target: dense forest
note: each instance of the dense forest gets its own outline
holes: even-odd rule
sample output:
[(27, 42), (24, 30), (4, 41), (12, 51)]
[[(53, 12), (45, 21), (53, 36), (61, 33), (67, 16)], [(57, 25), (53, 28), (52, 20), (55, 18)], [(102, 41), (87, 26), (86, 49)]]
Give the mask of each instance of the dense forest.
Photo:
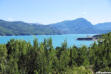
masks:
[(67, 47), (67, 41), (64, 41), (64, 43), (62, 43), (60, 47), (56, 47), (56, 48), (53, 47), (51, 38), (47, 39), (44, 39), (44, 41), (40, 43), (38, 43), (37, 39), (34, 40), (32, 44), (23, 40), (13, 40), (15, 39), (10, 40), (7, 44), (0, 44), (0, 74), (92, 74), (99, 71), (106, 72), (111, 72), (111, 33), (107, 33), (109, 34), (104, 34), (102, 37), (102, 39), (100, 39), (89, 47), (84, 46), (78, 47), (74, 46), (70, 47)]

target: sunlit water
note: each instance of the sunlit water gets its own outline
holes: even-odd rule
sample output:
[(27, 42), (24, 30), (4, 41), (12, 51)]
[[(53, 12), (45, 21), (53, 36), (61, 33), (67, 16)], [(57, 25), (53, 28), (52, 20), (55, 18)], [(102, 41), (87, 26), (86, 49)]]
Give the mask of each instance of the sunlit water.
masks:
[(82, 37), (92, 36), (95, 34), (69, 34), (65, 35), (37, 35), (23, 36), (0, 36), (0, 44), (5, 44), (6, 43), (11, 39), (15, 39), (26, 40), (27, 42), (31, 42), (32, 45), (33, 43), (33, 41), (36, 37), (38, 39), (39, 43), (44, 41), (44, 38), (49, 39), (47, 38), (52, 38), (53, 43), (52, 41), (54, 47), (61, 46), (61, 45), (64, 41), (65, 39), (67, 41), (68, 47), (73, 46), (74, 45), (79, 47), (84, 45), (89, 46), (93, 43), (95, 42), (93, 41), (78, 41), (77, 38)]

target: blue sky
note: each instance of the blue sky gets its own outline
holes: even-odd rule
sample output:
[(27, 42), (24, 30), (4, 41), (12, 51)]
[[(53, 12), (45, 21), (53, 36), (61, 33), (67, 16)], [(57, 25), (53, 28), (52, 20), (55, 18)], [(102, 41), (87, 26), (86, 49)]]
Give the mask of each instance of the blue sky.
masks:
[(54, 23), (66, 20), (72, 20), (77, 18), (81, 18), (81, 17), (85, 18), (93, 23), (93, 24), (105, 22), (111, 22), (111, 0), (0, 0), (0, 19), (11, 21), (23, 21), (31, 23), (38, 23), (45, 24)]

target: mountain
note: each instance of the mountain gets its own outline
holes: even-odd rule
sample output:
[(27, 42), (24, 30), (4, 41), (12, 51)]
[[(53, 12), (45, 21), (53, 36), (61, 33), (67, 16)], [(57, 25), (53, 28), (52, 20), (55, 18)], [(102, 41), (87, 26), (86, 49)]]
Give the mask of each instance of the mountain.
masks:
[(64, 33), (70, 33), (74, 34), (72, 33), (81, 34), (85, 34), (83, 33), (87, 34), (90, 33), (90, 34), (94, 33), (98, 33), (101, 31), (96, 29), (95, 28), (90, 22), (83, 18), (77, 18), (79, 19), (69, 21), (65, 21), (54, 24), (50, 24), (52, 27), (58, 29), (56, 30), (60, 30)]
[(59, 32), (55, 31), (54, 30), (49, 27), (51, 26), (42, 25), (38, 24), (37, 26), (37, 24), (33, 24), (25, 23), (20, 21), (10, 22), (2, 20), (0, 20), (0, 35), (31, 35), (44, 34), (57, 34), (58, 33), (59, 35)]
[(96, 28), (102, 30), (110, 30), (111, 32), (111, 22), (106, 22), (108, 23), (100, 23), (95, 25)]
[(36, 23), (27, 23), (20, 21), (9, 22), (9, 21), (0, 20), (0, 35), (37, 35), (40, 34), (38, 35), (46, 34), (44, 35), (55, 34), (93, 34), (110, 32), (111, 31), (110, 27), (111, 29), (111, 27), (110, 23), (105, 23), (94, 25), (90, 23), (90, 22), (83, 18), (77, 18), (79, 19), (71, 20), (63, 21), (58, 23), (46, 25), (44, 25)]

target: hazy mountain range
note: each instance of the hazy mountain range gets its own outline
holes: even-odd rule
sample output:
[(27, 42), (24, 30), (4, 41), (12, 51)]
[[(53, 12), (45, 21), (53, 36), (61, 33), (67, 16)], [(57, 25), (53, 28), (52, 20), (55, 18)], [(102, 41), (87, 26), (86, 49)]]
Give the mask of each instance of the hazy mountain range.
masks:
[(74, 20), (63, 21), (58, 23), (46, 25), (31, 23), (27, 23), (20, 21), (9, 22), (9, 21), (0, 20), (0, 35), (36, 35), (41, 34), (39, 35), (44, 34), (46, 35), (51, 34), (96, 34), (94, 33), (99, 34), (104, 33), (111, 32), (111, 22), (107, 22), (94, 25), (92, 24), (87, 20), (83, 18), (79, 18)]

